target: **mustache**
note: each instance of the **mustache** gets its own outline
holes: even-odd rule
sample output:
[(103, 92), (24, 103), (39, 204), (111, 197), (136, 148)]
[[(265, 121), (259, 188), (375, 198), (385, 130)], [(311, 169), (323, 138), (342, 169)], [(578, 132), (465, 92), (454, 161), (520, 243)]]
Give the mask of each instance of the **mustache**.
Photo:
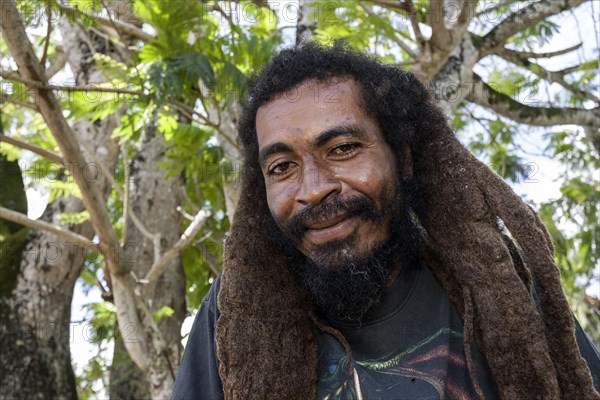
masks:
[(378, 215), (374, 201), (366, 197), (355, 196), (347, 199), (343, 199), (336, 197), (316, 205), (309, 205), (290, 219), (288, 223), (282, 225), (282, 229), (294, 240), (299, 240), (307, 229), (305, 226), (321, 221), (335, 218), (343, 214), (346, 218), (356, 217), (360, 217), (367, 220), (378, 220)]

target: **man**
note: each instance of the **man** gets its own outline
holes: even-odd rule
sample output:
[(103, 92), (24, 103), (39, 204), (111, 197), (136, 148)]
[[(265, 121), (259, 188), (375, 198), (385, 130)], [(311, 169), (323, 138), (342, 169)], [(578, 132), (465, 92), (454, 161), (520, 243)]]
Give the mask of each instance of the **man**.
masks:
[(310, 43), (299, 50), (286, 50), (277, 55), (251, 84), (250, 101), (239, 124), (244, 158), (241, 200), (225, 248), (224, 270), (202, 305), (190, 334), (173, 395), (173, 399), (477, 399), (599, 399), (600, 357), (571, 315), (561, 287), (550, 238), (536, 214), (496, 175), (461, 146), (425, 88), (410, 74), (337, 45), (328, 49)]

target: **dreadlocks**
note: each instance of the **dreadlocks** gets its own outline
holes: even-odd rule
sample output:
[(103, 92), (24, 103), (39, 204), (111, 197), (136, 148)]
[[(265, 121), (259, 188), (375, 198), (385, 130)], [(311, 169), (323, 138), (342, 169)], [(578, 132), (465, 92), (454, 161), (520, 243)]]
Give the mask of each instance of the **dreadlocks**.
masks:
[[(255, 127), (257, 109), (277, 96), (311, 79), (324, 82), (341, 77), (354, 79), (361, 87), (364, 110), (377, 121), (388, 143), (401, 163), (402, 149), (409, 145), (414, 165), (415, 196), (408, 201), (423, 229), (423, 256), (464, 320), (465, 351), (470, 372), (477, 388), (477, 379), (470, 354), (471, 341), (475, 339), (487, 360), (503, 399), (600, 399), (593, 386), (591, 375), (575, 341), (574, 322), (560, 283), (559, 272), (554, 262), (551, 239), (539, 218), (510, 188), (504, 181), (460, 144), (426, 88), (411, 74), (381, 63), (339, 44), (326, 48), (313, 43), (299, 49), (285, 50), (275, 57), (251, 83), (249, 103), (243, 113), (239, 129), (245, 159), (242, 176), (242, 195), (226, 246), (224, 269), (218, 303), (221, 313), (216, 329), (217, 353), (226, 398), (276, 398), (313, 399), (316, 395), (317, 373), (316, 335), (317, 324), (310, 301), (286, 264), (286, 259), (266, 234), (272, 218), (267, 205), (264, 181), (258, 161), (258, 146)], [(535, 293), (539, 294), (539, 312), (536, 308)]]

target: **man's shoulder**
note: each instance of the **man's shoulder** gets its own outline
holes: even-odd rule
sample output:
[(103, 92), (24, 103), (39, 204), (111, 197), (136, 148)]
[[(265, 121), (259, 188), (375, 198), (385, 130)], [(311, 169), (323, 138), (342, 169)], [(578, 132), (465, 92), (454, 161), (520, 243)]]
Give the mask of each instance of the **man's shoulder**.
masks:
[(218, 363), (215, 353), (214, 333), (219, 314), (217, 307), (217, 296), (220, 286), (220, 275), (215, 278), (209, 291), (203, 300), (199, 310), (196, 315), (192, 328), (189, 335), (182, 360), (173, 391), (172, 400), (205, 399), (223, 399), (223, 392), (218, 370)]

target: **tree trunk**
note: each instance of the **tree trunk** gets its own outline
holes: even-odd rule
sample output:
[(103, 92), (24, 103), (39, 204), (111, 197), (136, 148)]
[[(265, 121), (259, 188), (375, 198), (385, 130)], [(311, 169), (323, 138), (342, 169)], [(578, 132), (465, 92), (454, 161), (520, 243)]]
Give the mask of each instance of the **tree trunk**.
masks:
[(237, 122), (241, 113), (241, 104), (235, 101), (228, 109), (221, 112), (221, 121), (220, 128), (231, 140), (235, 141), (235, 145), (225, 139), (220, 135), (217, 136), (217, 142), (224, 152), (225, 157), (232, 165), (233, 171), (224, 170), (220, 168), (223, 181), (223, 188), (226, 210), (230, 223), (233, 222), (234, 215), (240, 195), (240, 188), (239, 175), (242, 164), (242, 158), (240, 153), (237, 129)]
[[(3, 272), (11, 268), (14, 272), (14, 285), (9, 296), (4, 299), (2, 321), (0, 367), (2, 398), (55, 399), (68, 399), (77, 398), (75, 380), (70, 357), (70, 331), (71, 301), (75, 283), (83, 266), (86, 250), (51, 233), (34, 231), (29, 234), (28, 241), (23, 251)], [(105, 81), (93, 62), (93, 51), (105, 51), (102, 41), (97, 41), (95, 50), (89, 48), (90, 39), (77, 27), (61, 20), (60, 27), (64, 42), (64, 50), (78, 85)], [(73, 127), (85, 152), (87, 148), (99, 162), (112, 167), (116, 163), (117, 147), (110, 137), (120, 115), (116, 114), (101, 122), (78, 121)], [(80, 213), (84, 208), (80, 199), (71, 196), (59, 198), (47, 206), (41, 220), (60, 225), (60, 213)], [(96, 181), (106, 197), (109, 187), (107, 182), (95, 165), (91, 164), (86, 170), (89, 174), (88, 179)], [(69, 226), (71, 230), (89, 238), (93, 238), (94, 232), (90, 223), (86, 222), (75, 226)]]
[(458, 46), (453, 49), (448, 58), (439, 71), (429, 82), (430, 88), (433, 92), (438, 104), (450, 119), (456, 109), (465, 99), (474, 83), (473, 78), (473, 67), (478, 60), (479, 56), (479, 52), (474, 46), (468, 33), (463, 38)]
[[(182, 349), (180, 331), (186, 313), (185, 294), (185, 278), (180, 257), (178, 256), (156, 283), (145, 287), (143, 297), (149, 300), (151, 311), (155, 312), (166, 306), (174, 311), (172, 315), (162, 317), (158, 325), (166, 345), (166, 351), (162, 354), (168, 367), (165, 371), (152, 368), (144, 373), (132, 362), (130, 357), (123, 357), (123, 342), (119, 339), (115, 344), (115, 358), (116, 362), (111, 370), (111, 383), (110, 394), (112, 400), (121, 400), (145, 398), (164, 399), (169, 398), (179, 363)], [(137, 153), (132, 162), (129, 184), (129, 203), (133, 211), (149, 233), (160, 235), (160, 247), (161, 253), (172, 246), (181, 236), (181, 217), (177, 209), (181, 203), (179, 195), (182, 182), (179, 178), (164, 179), (165, 170), (158, 166), (164, 158), (164, 146), (155, 126), (150, 125), (139, 140)], [(155, 259), (155, 249), (153, 241), (143, 235), (136, 225), (130, 219), (127, 224), (126, 253), (132, 271), (139, 277), (145, 276)], [(145, 375), (149, 385), (142, 391), (136, 382), (126, 383), (122, 378), (128, 376), (140, 378)], [(123, 385), (132, 385), (131, 391), (123, 390)]]
[[(110, 369), (109, 382), (109, 398), (112, 400), (137, 400), (150, 398), (149, 386), (142, 370), (133, 363), (126, 348), (121, 334), (117, 333), (114, 342), (113, 357)], [(118, 325), (114, 331), (119, 332)]]

